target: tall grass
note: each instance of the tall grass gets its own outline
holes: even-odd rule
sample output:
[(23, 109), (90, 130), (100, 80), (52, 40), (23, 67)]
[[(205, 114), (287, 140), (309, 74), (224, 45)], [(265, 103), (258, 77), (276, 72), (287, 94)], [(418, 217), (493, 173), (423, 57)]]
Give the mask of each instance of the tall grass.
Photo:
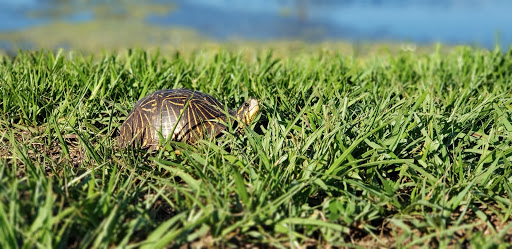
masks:
[[(191, 55), (148, 53), (136, 50), (91, 55), (72, 52), (21, 52), (14, 58), (2, 57), (0, 62), (0, 248), (162, 248), (189, 245), (193, 247), (269, 246), (278, 248), (308, 246), (412, 247), (418, 246), (507, 247), (511, 246), (512, 182), (512, 52), (493, 51), (459, 48), (449, 53), (434, 52), (425, 56), (407, 52), (385, 56), (356, 58), (329, 51), (301, 54), (291, 57), (277, 57), (268, 51), (249, 58), (242, 53), (201, 51)], [(115, 139), (120, 125), (137, 100), (155, 90), (181, 87), (199, 90), (212, 95), (233, 109), (254, 96), (261, 101), (262, 111), (255, 122), (242, 135), (230, 130), (220, 139), (200, 142), (196, 147), (172, 141), (157, 151), (117, 148)]]

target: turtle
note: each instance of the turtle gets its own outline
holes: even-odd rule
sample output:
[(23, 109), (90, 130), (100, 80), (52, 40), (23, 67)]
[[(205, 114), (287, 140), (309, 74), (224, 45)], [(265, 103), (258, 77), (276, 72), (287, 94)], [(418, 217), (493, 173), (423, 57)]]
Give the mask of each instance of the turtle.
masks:
[(244, 124), (249, 125), (255, 118), (259, 112), (260, 108), (259, 101), (254, 98), (250, 98), (236, 110), (232, 110), (224, 106), (221, 102), (210, 95), (198, 91), (187, 89), (164, 89), (152, 93), (138, 101), (121, 126), (118, 141), (122, 148), (131, 145), (139, 145), (142, 147), (148, 147), (155, 148), (158, 144), (161, 137), (165, 139), (193, 144), (202, 139), (208, 137), (218, 137), (227, 127), (225, 126), (233, 120), (241, 128)]

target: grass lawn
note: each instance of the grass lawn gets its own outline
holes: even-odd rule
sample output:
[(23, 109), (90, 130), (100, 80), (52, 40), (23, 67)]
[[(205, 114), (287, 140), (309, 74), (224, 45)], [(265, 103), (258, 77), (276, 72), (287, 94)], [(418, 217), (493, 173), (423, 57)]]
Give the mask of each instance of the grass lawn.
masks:
[[(492, 51), (460, 47), (447, 52), (416, 53), (406, 52), (360, 57), (324, 50), (302, 52), (289, 56), (262, 50), (251, 54), (222, 49), (197, 51), (186, 55), (128, 50), (95, 54), (71, 52), (21, 52), (15, 57), (0, 57), (0, 248), (97, 248), (238, 247), (247, 246), (284, 248), (313, 246), (368, 247), (443, 247), (504, 248), (512, 246), (512, 51)], [(231, 129), (221, 138), (211, 141), (202, 140), (196, 147), (171, 141), (158, 151), (116, 147), (119, 127), (137, 100), (156, 90), (182, 87), (198, 90), (213, 95), (234, 110), (251, 96), (261, 100), (262, 112), (241, 137)]]

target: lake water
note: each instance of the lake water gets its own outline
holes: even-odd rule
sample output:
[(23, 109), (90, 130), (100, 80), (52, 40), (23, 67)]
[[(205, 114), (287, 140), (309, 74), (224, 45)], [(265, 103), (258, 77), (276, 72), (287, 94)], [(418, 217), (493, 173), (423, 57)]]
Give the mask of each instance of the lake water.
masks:
[[(148, 14), (142, 20), (148, 24), (169, 27), (183, 27), (190, 28), (217, 40), (234, 39), (264, 40), (283, 39), (297, 39), (309, 41), (339, 40), (344, 41), (388, 41), (411, 42), (423, 44), (438, 42), (449, 44), (462, 44), (493, 48), (498, 41), (502, 48), (508, 49), (512, 43), (512, 0), (506, 0), (366, 0), (270, 0), (248, 1), (222, 0), (180, 0), (176, 1), (155, 1), (159, 4), (169, 4), (173, 6), (172, 10), (162, 14)], [(88, 8), (83, 8), (83, 1), (41, 0), (2, 0), (0, 4), (0, 32), (21, 30), (38, 25), (45, 25), (57, 20), (67, 22), (85, 22), (98, 18), (95, 12)], [(118, 1), (104, 1), (115, 6)], [(102, 3), (102, 1), (92, 1), (92, 5)], [(63, 5), (67, 6), (63, 12)]]

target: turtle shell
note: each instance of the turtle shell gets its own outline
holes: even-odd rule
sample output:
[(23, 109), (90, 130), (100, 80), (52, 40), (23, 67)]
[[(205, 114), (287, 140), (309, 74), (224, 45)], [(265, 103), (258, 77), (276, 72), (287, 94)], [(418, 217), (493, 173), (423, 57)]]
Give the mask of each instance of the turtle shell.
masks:
[(138, 101), (120, 128), (120, 134), (119, 141), (120, 145), (124, 147), (131, 144), (138, 144), (142, 147), (153, 147), (158, 145), (160, 137), (167, 139), (171, 135), (171, 140), (192, 143), (206, 136), (217, 136), (225, 129), (228, 115), (235, 116), (236, 112), (229, 109), (225, 109), (224, 105), (216, 99), (209, 95), (201, 92), (187, 89), (173, 89), (169, 90), (159, 90), (149, 95)]

